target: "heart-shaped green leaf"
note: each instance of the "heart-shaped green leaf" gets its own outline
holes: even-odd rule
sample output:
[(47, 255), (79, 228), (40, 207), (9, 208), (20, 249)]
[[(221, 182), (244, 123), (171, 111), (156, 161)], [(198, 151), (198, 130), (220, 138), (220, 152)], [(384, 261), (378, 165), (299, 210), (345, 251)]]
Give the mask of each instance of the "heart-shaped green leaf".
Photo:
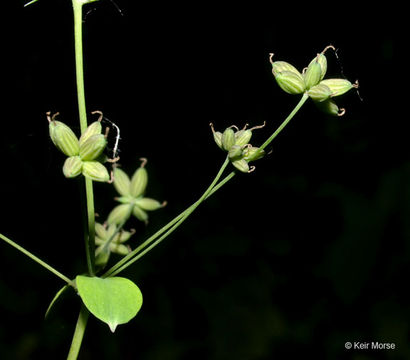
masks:
[(82, 276), (80, 275), (76, 277), (76, 283), (79, 294), (88, 310), (96, 317), (108, 325), (113, 333), (118, 325), (126, 323), (135, 317), (142, 305), (142, 294), (138, 287), (133, 282), (128, 279), (120, 277), (103, 278)]

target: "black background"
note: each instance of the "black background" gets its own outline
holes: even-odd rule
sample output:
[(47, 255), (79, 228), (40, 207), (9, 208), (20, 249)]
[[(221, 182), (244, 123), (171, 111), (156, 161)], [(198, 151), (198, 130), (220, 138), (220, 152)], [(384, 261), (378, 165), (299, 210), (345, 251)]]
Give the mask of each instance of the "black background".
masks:
[[(409, 264), (410, 163), (407, 139), (406, 62), (403, 10), (391, 3), (365, 8), (343, 3), (272, 4), (258, 7), (247, 4), (215, 5), (204, 1), (189, 5), (116, 1), (122, 13), (108, 0), (86, 6), (84, 28), (86, 94), (88, 111), (99, 109), (121, 128), (120, 156), (123, 169), (131, 174), (139, 164), (139, 157), (147, 157), (150, 180), (147, 195), (168, 202), (168, 207), (151, 214), (147, 228), (135, 221), (130, 225), (137, 229), (133, 247), (192, 203), (211, 182), (225, 156), (212, 141), (209, 121), (220, 131), (232, 124), (256, 126), (266, 121), (266, 128), (254, 132), (253, 144), (260, 145), (292, 110), (299, 98), (280, 91), (272, 76), (267, 54), (275, 52), (275, 59), (288, 61), (301, 69), (329, 43), (338, 48), (338, 58), (328, 52), (329, 76), (360, 80), (360, 95), (353, 91), (336, 100), (347, 112), (343, 118), (327, 117), (308, 102), (273, 143), (271, 155), (257, 162), (254, 174), (240, 175), (199, 208), (186, 223), (156, 249), (122, 274), (136, 282), (144, 294), (144, 305), (136, 318), (112, 334), (106, 325), (95, 319), (90, 319), (79, 359), (287, 359), (310, 355), (318, 359), (410, 359), (408, 278)], [(79, 132), (75, 86), (71, 2), (42, 0), (26, 9), (20, 0), (8, 13), (3, 42), (3, 86), (0, 148), (2, 156), (0, 231), (71, 277), (86, 270), (83, 248), (79, 181), (65, 179), (60, 171), (65, 158), (50, 143), (45, 113), (60, 111), (60, 119)], [(47, 320), (42, 319), (47, 306), (63, 282), (6, 244), (0, 246), (0, 356), (5, 359), (66, 358), (81, 301), (73, 292), (60, 301)], [(102, 221), (114, 205), (115, 190), (106, 184), (95, 184), (96, 207)], [(396, 343), (395, 351), (345, 350), (346, 341)]]

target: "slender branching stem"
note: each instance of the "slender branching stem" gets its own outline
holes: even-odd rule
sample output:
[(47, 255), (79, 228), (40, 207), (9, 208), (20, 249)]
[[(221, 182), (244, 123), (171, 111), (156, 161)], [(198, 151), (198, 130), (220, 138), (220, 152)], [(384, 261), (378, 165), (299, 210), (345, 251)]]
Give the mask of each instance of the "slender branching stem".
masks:
[(288, 116), (277, 129), (260, 147), (259, 150), (264, 150), (279, 134), (300, 109), (305, 102), (309, 99), (309, 96), (306, 91), (298, 103)]
[(66, 276), (61, 273), (45, 262), (27, 250), (10, 239), (4, 235), (0, 233), (0, 238), (10, 245), (12, 246), (33, 260), (51, 272), (70, 285), (72, 285), (72, 281)]
[(178, 228), (210, 194), (212, 190), (217, 184), (223, 173), (230, 161), (227, 157), (218, 172), (218, 173), (208, 188), (198, 200), (161, 229), (142, 244), (121, 260), (106, 272), (102, 277), (108, 277), (115, 276), (141, 257), (162, 241)]

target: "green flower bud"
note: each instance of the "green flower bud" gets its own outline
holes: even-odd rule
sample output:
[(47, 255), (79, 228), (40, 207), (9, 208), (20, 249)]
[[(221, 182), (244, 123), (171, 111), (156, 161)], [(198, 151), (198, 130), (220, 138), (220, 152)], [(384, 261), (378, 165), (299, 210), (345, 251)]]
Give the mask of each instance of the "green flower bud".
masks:
[(73, 131), (69, 127), (63, 123), (59, 121), (53, 120), (49, 120), (49, 131), (50, 137), (55, 146), (67, 156), (73, 156), (78, 155), (79, 151), (79, 143), (77, 138)]
[(116, 240), (117, 243), (123, 243), (129, 240), (132, 235), (133, 235), (135, 231), (131, 232), (130, 231), (126, 231), (122, 230), (119, 235), (117, 239)]
[(70, 156), (65, 160), (63, 168), (63, 172), (66, 178), (73, 178), (81, 174), (82, 170), (83, 163), (79, 156)]
[(127, 204), (120, 204), (122, 205), (117, 205), (110, 213), (107, 218), (107, 222), (109, 225), (114, 224), (118, 225), (124, 222), (128, 219), (131, 214), (130, 213), (130, 207), (133, 205)]
[(222, 145), (224, 150), (229, 151), (232, 146), (235, 145), (235, 134), (232, 128), (230, 127), (226, 129), (222, 135)]
[(304, 79), (301, 73), (292, 65), (286, 62), (282, 61), (272, 61), (273, 55), (274, 54), (270, 54), (270, 61), (272, 65), (272, 72), (279, 86), (286, 92), (292, 94), (298, 94), (302, 93), (306, 90), (305, 83)]
[(243, 154), (243, 150), (242, 146), (237, 145), (233, 145), (229, 151), (228, 154), (229, 159), (232, 161), (233, 161), (237, 160), (241, 158)]
[(110, 257), (110, 250), (107, 246), (107, 249), (103, 244), (102, 246), (97, 248), (95, 252), (95, 266), (99, 269), (104, 268), (108, 262), (108, 261)]
[(140, 196), (144, 194), (145, 192), (148, 181), (148, 175), (147, 171), (143, 165), (140, 166), (135, 172), (132, 177), (131, 180), (129, 191), (131, 196), (135, 198)]
[(339, 109), (338, 105), (331, 99), (327, 99), (327, 100), (320, 102), (315, 102), (319, 109), (324, 112), (330, 115), (336, 116), (340, 116), (344, 115), (345, 111), (345, 109), (341, 108)]
[(99, 121), (94, 121), (96, 122), (91, 123), (83, 133), (81, 136), (79, 140), (79, 145), (81, 146), (90, 136), (101, 134), (102, 128), (101, 122)]
[(306, 89), (308, 90), (312, 87), (318, 84), (321, 79), (322, 75), (322, 67), (319, 62), (319, 55), (320, 57), (319, 53), (318, 56), (314, 59), (313, 59), (304, 73), (304, 77)]
[[(318, 84), (324, 77), (327, 71), (327, 59), (324, 53), (330, 48), (334, 50), (336, 49), (331, 45), (329, 45), (319, 54), (311, 61), (305, 73), (304, 72), (305, 81), (307, 89), (309, 89), (314, 86)], [(316, 64), (320, 65), (320, 72)]]
[(213, 134), (214, 140), (218, 146), (219, 148), (223, 149), (222, 140), (222, 133), (214, 130), (213, 125), (211, 122), (210, 124)]
[(248, 144), (252, 136), (252, 129), (242, 129), (244, 130), (240, 130), (235, 133), (235, 145), (242, 146), (244, 146)]
[(275, 76), (276, 81), (281, 88), (281, 89), (290, 94), (299, 94), (303, 93), (306, 89), (304, 80), (302, 76), (299, 72), (297, 73), (289, 71), (282, 71)]
[(134, 206), (133, 211), (133, 215), (138, 219), (146, 223), (148, 222), (148, 214), (144, 210), (137, 206)]
[(320, 81), (323, 80), (324, 77), (327, 71), (327, 59), (325, 55), (325, 54), (328, 49), (333, 49), (331, 50), (335, 51), (335, 47), (333, 45), (329, 45), (319, 54), (318, 55), (317, 59), (321, 67), (321, 72)]
[(128, 247), (122, 244), (115, 243), (111, 242), (109, 246), (110, 247), (110, 251), (117, 254), (122, 255), (127, 255), (130, 251)]
[(158, 201), (154, 199), (148, 198), (141, 198), (135, 200), (135, 204), (143, 210), (149, 211), (153, 211), (163, 207), (163, 204), (162, 204)]
[(93, 160), (97, 158), (103, 151), (107, 143), (107, 141), (104, 136), (105, 135), (100, 134), (96, 134), (89, 137), (80, 145), (79, 154), (82, 160), (87, 161)]
[(82, 174), (86, 177), (92, 180), (102, 182), (108, 182), (110, 178), (108, 171), (104, 165), (97, 161), (87, 161), (83, 162), (82, 170)]
[(273, 62), (272, 60), (273, 54), (270, 54), (270, 61), (272, 65), (272, 72), (275, 77), (280, 73), (284, 71), (287, 71), (295, 73), (300, 75), (300, 72), (292, 65), (284, 61), (277, 61)]
[(331, 97), (339, 96), (345, 93), (353, 88), (357, 88), (358, 87), (358, 83), (353, 84), (349, 81), (345, 79), (325, 79), (320, 82), (320, 84), (325, 85), (330, 89), (331, 93)]
[(241, 159), (239, 160), (233, 161), (232, 163), (235, 167), (236, 168), (240, 171), (246, 173), (248, 173), (250, 169), (248, 163), (245, 159)]
[(105, 227), (100, 223), (96, 222), (95, 224), (96, 242), (98, 238), (102, 241), (101, 239), (105, 239), (107, 236), (107, 231)]
[(308, 89), (308, 94), (314, 101), (321, 102), (326, 100), (329, 99), (332, 94), (330, 88), (321, 82), (318, 85), (314, 86), (309, 90)]
[(260, 150), (258, 147), (248, 146), (244, 151), (244, 159), (248, 162), (255, 161), (261, 158), (265, 155), (265, 151), (264, 150)]
[(130, 194), (130, 186), (131, 182), (128, 176), (124, 171), (117, 167), (115, 167), (113, 171), (113, 179), (114, 179), (113, 183), (115, 188), (119, 194), (125, 196), (129, 196)]

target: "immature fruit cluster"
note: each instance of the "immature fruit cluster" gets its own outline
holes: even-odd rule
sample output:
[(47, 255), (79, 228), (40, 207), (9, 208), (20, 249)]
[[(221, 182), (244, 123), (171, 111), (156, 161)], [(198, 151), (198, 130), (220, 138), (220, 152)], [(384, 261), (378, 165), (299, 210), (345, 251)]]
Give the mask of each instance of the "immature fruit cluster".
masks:
[(121, 255), (127, 255), (130, 251), (129, 247), (123, 244), (134, 234), (134, 231), (127, 231), (121, 230), (114, 224), (105, 224), (95, 223), (95, 231), (96, 235), (95, 239), (95, 243), (97, 246), (95, 252), (95, 265), (101, 268), (105, 266), (109, 259), (111, 253), (115, 253)]
[(124, 171), (117, 167), (113, 170), (114, 186), (121, 196), (115, 199), (122, 204), (115, 207), (110, 213), (107, 220), (108, 224), (120, 224), (124, 222), (133, 214), (138, 219), (146, 223), (148, 222), (148, 215), (147, 211), (153, 211), (165, 206), (165, 202), (161, 203), (158, 201), (144, 196), (148, 181), (148, 174), (146, 168), (145, 170), (146, 159), (141, 159), (143, 164), (135, 171), (131, 179), (128, 176)]
[(243, 129), (239, 130), (236, 126), (230, 126), (222, 133), (214, 130), (213, 125), (210, 124), (216, 144), (223, 150), (228, 151), (228, 156), (231, 162), (239, 171), (248, 173), (254, 170), (254, 166), (249, 166), (250, 162), (260, 159), (264, 156), (265, 152), (257, 147), (252, 146), (249, 142), (252, 136), (252, 130), (263, 127), (265, 125), (253, 127), (254, 128), (248, 129), (246, 124)]
[(329, 48), (334, 50), (334, 46), (328, 46), (310, 62), (307, 68), (305, 68), (301, 74), (293, 65), (283, 61), (272, 61), (273, 54), (270, 54), (270, 61), (272, 65), (272, 72), (279, 86), (286, 92), (292, 94), (298, 94), (307, 93), (310, 98), (317, 104), (319, 108), (329, 114), (340, 116), (344, 114), (345, 110), (339, 108), (332, 98), (342, 95), (351, 89), (359, 87), (357, 82), (353, 84), (349, 81), (345, 79), (324, 79), (327, 69), (327, 61), (325, 53)]
[(110, 177), (107, 168), (100, 162), (103, 160), (101, 155), (107, 143), (106, 137), (101, 132), (102, 130), (101, 121), (96, 121), (89, 125), (79, 139), (70, 128), (62, 122), (55, 120), (56, 114), (51, 117), (48, 112), (47, 116), (49, 123), (49, 131), (50, 137), (55, 146), (67, 156), (63, 168), (64, 175), (68, 178), (74, 178), (81, 174), (88, 178), (96, 181), (105, 182), (109, 181)]

